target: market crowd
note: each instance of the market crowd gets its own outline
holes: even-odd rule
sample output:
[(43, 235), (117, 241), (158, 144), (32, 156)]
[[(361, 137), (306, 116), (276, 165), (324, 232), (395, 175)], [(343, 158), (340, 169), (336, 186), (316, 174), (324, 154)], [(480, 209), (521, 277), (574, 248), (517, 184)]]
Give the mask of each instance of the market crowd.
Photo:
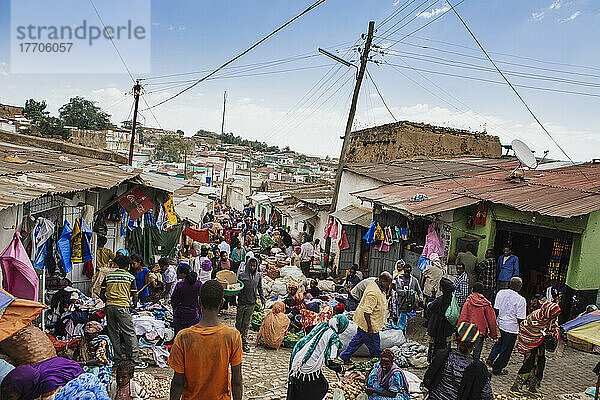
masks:
[[(207, 214), (199, 231), (192, 232), (173, 257), (162, 257), (153, 265), (145, 265), (144, 258), (123, 248), (114, 254), (106, 248), (106, 238), (98, 237), (98, 275), (94, 279), (98, 299), (92, 300), (75, 290), (60, 289), (56, 296), (54, 328), (57, 338), (79, 336), (69, 357), (54, 357), (35, 364), (12, 367), (7, 363), (0, 365), (1, 398), (27, 400), (41, 397), (105, 399), (148, 399), (149, 390), (134, 375), (148, 366), (141, 356), (149, 348), (153, 363), (175, 371), (168, 390), (171, 399), (242, 399), (242, 356), (258, 345), (278, 350), (282, 345), (291, 348), (287, 399), (324, 399), (331, 390), (322, 368), (342, 373), (354, 370), (353, 356), (364, 345), (375, 362), (364, 369), (360, 384), (369, 400), (392, 398), (408, 400), (415, 391), (426, 391), (430, 400), (492, 399), (492, 375), (504, 375), (515, 346), (523, 359), (511, 390), (515, 395), (538, 395), (542, 383), (546, 352), (555, 350), (558, 338), (559, 294), (551, 290), (529, 305), (520, 293), (522, 289), (518, 260), (508, 245), (498, 257), (491, 250), (479, 261), (470, 245), (457, 255), (454, 273), (435, 252), (417, 267), (400, 260), (378, 275), (369, 277), (368, 270), (357, 265), (339, 267), (345, 272), (331, 279), (320, 244), (307, 233), (274, 226), (253, 217), (253, 210), (244, 213), (223, 207), (214, 214)], [(422, 383), (400, 367), (394, 348), (382, 340), (387, 331), (406, 339), (407, 324), (419, 313), (425, 318), (429, 342), (425, 352), (428, 368)], [(219, 320), (224, 310), (235, 308), (235, 327), (228, 327)], [(485, 340), (495, 341), (490, 354), (482, 354)], [(103, 306), (93, 312), (82, 313), (82, 304)], [(256, 340), (249, 342), (249, 329), (257, 330)], [(201, 230), (207, 240), (198, 241)]]

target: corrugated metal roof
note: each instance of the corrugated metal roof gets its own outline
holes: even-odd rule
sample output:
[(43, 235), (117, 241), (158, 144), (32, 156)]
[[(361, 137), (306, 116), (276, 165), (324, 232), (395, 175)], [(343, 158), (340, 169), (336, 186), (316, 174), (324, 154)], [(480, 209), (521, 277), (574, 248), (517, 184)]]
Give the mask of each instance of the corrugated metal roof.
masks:
[(284, 214), (289, 216), (293, 219), (297, 221), (302, 221), (307, 220), (316, 216), (317, 214), (313, 211), (307, 208), (303, 207), (289, 206), (291, 207), (277, 206), (275, 208)]
[(142, 172), (140, 175), (141, 178), (147, 186), (156, 188), (172, 193), (188, 184), (189, 180), (184, 179), (156, 173), (152, 172)]
[[(600, 164), (587, 163), (565, 166), (564, 162), (547, 161), (539, 170), (525, 170), (522, 174), (524, 179), (506, 179), (519, 164), (514, 158), (489, 159), (467, 158), (440, 160), (394, 161), (390, 163), (362, 164), (353, 164), (348, 167), (350, 171), (392, 184), (354, 194), (360, 198), (418, 215), (425, 215), (461, 207), (483, 200), (512, 207), (522, 211), (531, 211), (550, 216), (568, 218), (588, 214), (600, 209)], [(419, 193), (428, 195), (429, 199), (422, 202), (410, 202), (409, 199)]]
[(330, 215), (336, 218), (346, 225), (357, 225), (362, 226), (368, 228), (372, 221), (372, 209), (367, 208), (353, 205), (349, 205), (345, 207), (336, 211)]
[(174, 196), (175, 211), (181, 218), (192, 222), (196, 224), (200, 223), (208, 207), (213, 201), (206, 196), (198, 194), (192, 194), (192, 195), (181, 197)]
[[(141, 173), (128, 167), (123, 167), (115, 163), (43, 149), (23, 147), (0, 143), (0, 210), (16, 205), (21, 204), (46, 195), (74, 192), (95, 188), (108, 189), (137, 176)], [(20, 164), (5, 161), (6, 156), (16, 156), (27, 163)]]

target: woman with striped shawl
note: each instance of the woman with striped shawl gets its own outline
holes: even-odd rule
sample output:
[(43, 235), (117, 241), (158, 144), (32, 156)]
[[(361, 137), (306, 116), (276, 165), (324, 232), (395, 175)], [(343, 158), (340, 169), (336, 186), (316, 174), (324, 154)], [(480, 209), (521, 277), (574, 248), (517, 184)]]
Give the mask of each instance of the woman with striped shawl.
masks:
[(524, 357), (523, 365), (518, 372), (516, 380), (510, 391), (516, 395), (520, 395), (523, 384), (528, 388), (529, 394), (536, 397), (540, 396), (539, 392), (546, 360), (545, 351), (555, 351), (558, 338), (558, 317), (561, 311), (558, 304), (550, 302), (544, 302), (541, 307), (533, 312), (521, 323), (518, 336), (517, 349)]
[(342, 365), (334, 362), (343, 347), (338, 335), (344, 332), (349, 324), (348, 318), (340, 314), (332, 318), (327, 322), (322, 322), (313, 328), (311, 332), (296, 344), (291, 355), (287, 400), (321, 400), (327, 393), (329, 386), (328, 382), (322, 372), (322, 368), (326, 366), (337, 372), (342, 371)]

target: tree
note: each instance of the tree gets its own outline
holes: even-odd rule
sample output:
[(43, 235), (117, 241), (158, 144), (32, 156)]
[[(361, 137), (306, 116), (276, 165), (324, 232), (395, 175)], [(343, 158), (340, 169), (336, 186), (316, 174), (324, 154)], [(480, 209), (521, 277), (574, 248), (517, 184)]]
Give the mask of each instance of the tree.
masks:
[(37, 130), (42, 136), (55, 137), (59, 137), (63, 139), (68, 139), (70, 135), (70, 131), (66, 128), (61, 120), (55, 117), (45, 116), (36, 122), (35, 126)]
[(59, 110), (59, 115), (66, 125), (74, 126), (81, 129), (99, 130), (110, 129), (114, 127), (110, 121), (110, 115), (101, 110), (94, 102), (78, 96), (70, 99), (69, 103), (62, 106)]
[(36, 121), (40, 120), (49, 114), (49, 112), (45, 110), (47, 106), (46, 102), (44, 100), (40, 101), (37, 101), (33, 99), (28, 99), (30, 100), (26, 100), (23, 113), (25, 117), (31, 120)]
[(161, 137), (158, 142), (155, 149), (155, 158), (169, 163), (177, 162), (181, 162), (181, 153), (184, 149), (184, 144), (182, 139), (177, 135), (170, 134)]
[(183, 131), (180, 129), (179, 129), (175, 132), (180, 136), (178, 137), (183, 138), (184, 136), (184, 131)]

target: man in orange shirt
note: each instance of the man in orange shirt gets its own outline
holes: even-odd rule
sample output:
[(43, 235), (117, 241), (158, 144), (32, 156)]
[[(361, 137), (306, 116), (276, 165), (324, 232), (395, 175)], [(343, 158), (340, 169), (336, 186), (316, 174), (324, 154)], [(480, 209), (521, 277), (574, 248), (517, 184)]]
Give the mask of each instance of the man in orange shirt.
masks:
[[(223, 301), (223, 286), (217, 280), (210, 280), (203, 284), (200, 293), (200, 302), (202, 319), (199, 323), (178, 333), (174, 341), (168, 363), (175, 373), (171, 382), (170, 395), (170, 400), (198, 400), (202, 399), (231, 400), (242, 400), (242, 346), (241, 335), (236, 329), (230, 328), (219, 322), (218, 313)], [(231, 365), (231, 380), (228, 372)]]

